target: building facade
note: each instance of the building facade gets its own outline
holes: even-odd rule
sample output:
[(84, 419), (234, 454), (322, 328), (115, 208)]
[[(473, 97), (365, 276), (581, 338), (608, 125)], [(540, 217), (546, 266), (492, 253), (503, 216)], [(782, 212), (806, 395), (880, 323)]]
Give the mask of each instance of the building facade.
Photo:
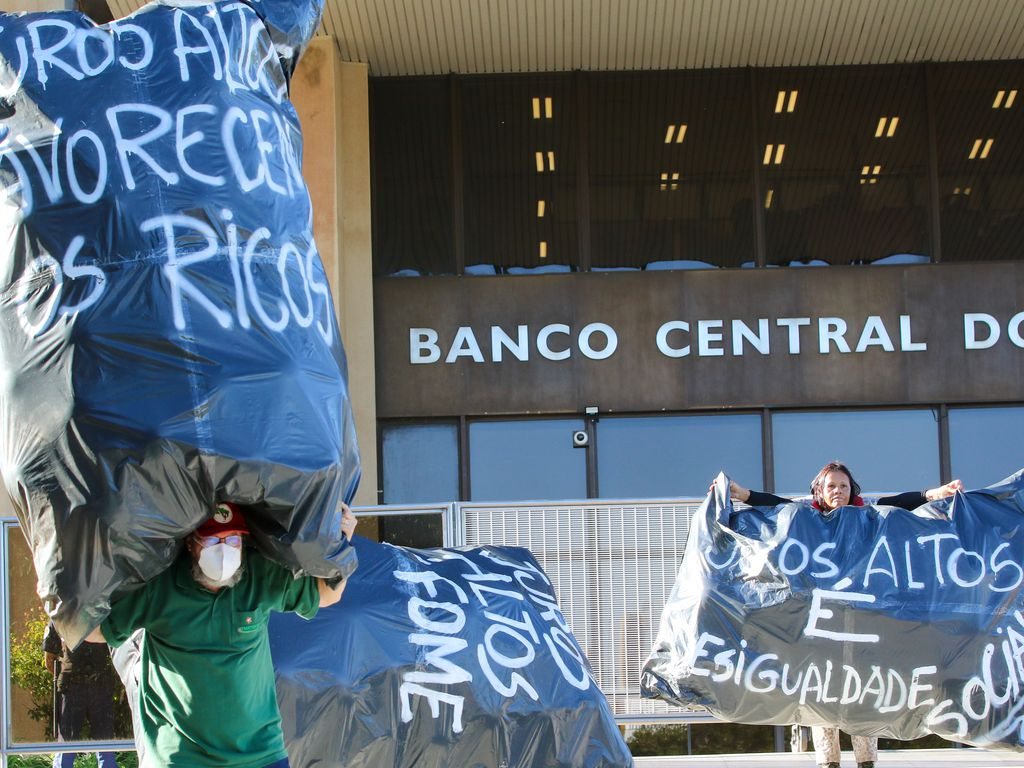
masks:
[(991, 484), (1024, 466), (1021, 371), (1024, 341), (1020, 236), (1024, 234), (1019, 59), (615, 72), (560, 72), (369, 78), (376, 368), (381, 502), (700, 496), (720, 469), (749, 484), (798, 495), (825, 460), (841, 457), (874, 492), (929, 487), (958, 476), (971, 488)]

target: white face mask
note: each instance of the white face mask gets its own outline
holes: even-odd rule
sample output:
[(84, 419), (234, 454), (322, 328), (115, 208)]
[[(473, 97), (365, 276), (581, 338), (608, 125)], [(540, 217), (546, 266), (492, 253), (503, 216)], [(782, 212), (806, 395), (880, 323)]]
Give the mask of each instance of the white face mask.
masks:
[(199, 555), (198, 562), (200, 568), (205, 575), (214, 582), (219, 583), (226, 582), (237, 572), (241, 565), (241, 549), (223, 543), (202, 549)]

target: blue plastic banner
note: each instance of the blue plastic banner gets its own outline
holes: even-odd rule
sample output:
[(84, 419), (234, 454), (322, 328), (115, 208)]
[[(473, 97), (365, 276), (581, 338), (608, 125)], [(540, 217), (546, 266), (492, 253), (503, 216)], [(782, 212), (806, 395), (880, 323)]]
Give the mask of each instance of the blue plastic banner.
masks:
[(301, 137), (296, 112), (287, 99), (290, 72), (320, 20), (321, 0), (244, 0), (230, 3), (154, 2), (129, 17), (99, 27), (76, 11), (0, 16), (0, 360), (5, 374), (0, 380), (0, 461), (6, 486), (34, 552), (40, 595), (66, 640), (73, 645), (108, 612), (111, 596), (153, 577), (174, 561), (182, 538), (209, 515), (215, 500), (243, 503), (262, 550), (291, 570), (329, 577), (351, 568), (335, 512), (356, 491), (359, 463), (347, 391), (346, 365), (325, 272), (313, 239), (310, 200), (301, 172)]
[(641, 680), (644, 694), (679, 704), (704, 706), (723, 720), (748, 723), (836, 725), (851, 733), (911, 739), (934, 733), (949, 739), (986, 747), (1024, 749), (1024, 470), (997, 485), (930, 503), (912, 512), (892, 507), (843, 507), (826, 516), (804, 503), (735, 511), (728, 497), (728, 479), (720, 474), (713, 491), (693, 519), (685, 556)]
[(591, 768), (633, 765), (606, 700), (592, 677), (590, 666), (562, 616), (550, 582), (528, 550), (509, 547), (417, 550), (374, 543), (356, 536), (360, 567), (349, 581), (341, 602), (307, 622), (291, 614), (274, 614), (270, 627), (279, 701), (292, 767), (391, 766), (395, 768), (550, 766)]

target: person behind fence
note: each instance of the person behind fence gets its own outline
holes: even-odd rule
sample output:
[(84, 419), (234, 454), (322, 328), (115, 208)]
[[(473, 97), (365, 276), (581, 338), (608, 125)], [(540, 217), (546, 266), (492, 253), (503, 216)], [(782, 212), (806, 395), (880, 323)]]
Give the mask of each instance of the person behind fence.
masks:
[[(64, 643), (52, 622), (46, 628), (43, 639), (44, 665), (54, 679), (54, 715), (57, 739), (62, 742), (83, 740), (87, 724), (89, 739), (97, 741), (109, 741), (114, 738), (115, 724), (115, 696), (120, 684), (114, 672), (107, 646), (84, 643), (72, 650)], [(53, 768), (72, 768), (77, 754), (73, 752), (59, 752), (54, 755)], [(117, 768), (114, 752), (97, 752), (97, 768)]]
[[(115, 648), (128, 641), (137, 629), (142, 629), (138, 703), (142, 768), (285, 768), (289, 766), (276, 695), (268, 632), (269, 612), (294, 612), (307, 619), (340, 600), (346, 581), (331, 582), (310, 576), (295, 578), (291, 572), (244, 545), (250, 528), (236, 504), (219, 503), (212, 516), (190, 536), (182, 554), (171, 567), (138, 590), (115, 602), (109, 616), (86, 638), (92, 642), (107, 642)], [(357, 521), (347, 506), (342, 504), (340, 528), (350, 540)]]
[[(812, 506), (823, 515), (829, 515), (842, 506), (864, 506), (865, 502), (860, 495), (861, 489), (847, 466), (835, 460), (823, 466), (811, 483)], [(924, 491), (912, 491), (877, 499), (876, 504), (912, 510), (928, 502), (945, 498), (963, 490), (963, 483), (958, 479), (941, 486)], [(812, 726), (811, 730), (817, 764), (823, 768), (840, 768), (839, 728), (834, 726)], [(789, 503), (793, 500), (760, 491), (753, 491), (730, 480), (730, 498), (755, 506), (776, 506)], [(852, 744), (858, 768), (873, 768), (877, 758), (877, 737), (852, 735)]]

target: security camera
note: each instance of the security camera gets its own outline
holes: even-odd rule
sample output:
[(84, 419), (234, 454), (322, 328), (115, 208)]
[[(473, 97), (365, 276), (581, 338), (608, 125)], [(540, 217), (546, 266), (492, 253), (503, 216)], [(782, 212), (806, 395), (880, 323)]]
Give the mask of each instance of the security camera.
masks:
[(572, 435), (572, 443), (574, 448), (584, 448), (588, 446), (589, 442), (589, 438), (588, 433), (584, 430), (575, 430)]

